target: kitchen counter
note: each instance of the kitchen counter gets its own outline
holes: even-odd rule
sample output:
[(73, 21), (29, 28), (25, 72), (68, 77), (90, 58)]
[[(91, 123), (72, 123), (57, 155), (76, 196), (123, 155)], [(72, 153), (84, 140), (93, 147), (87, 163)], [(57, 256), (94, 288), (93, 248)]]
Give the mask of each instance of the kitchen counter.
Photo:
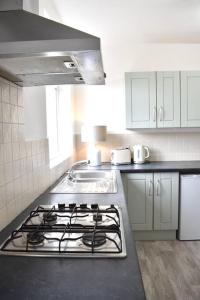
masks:
[(46, 192), (42, 195), (10, 224), (0, 233), (0, 244), (4, 241), (10, 232), (18, 226), (32, 209), (39, 204), (68, 203), (72, 202), (81, 203), (98, 203), (102, 205), (117, 204), (121, 207), (123, 216), (127, 254), (127, 258), (64, 258), (34, 257), (0, 256), (0, 295), (1, 300), (9, 300), (13, 299), (28, 300), (60, 299), (79, 300), (119, 300), (123, 299), (130, 300), (141, 300), (145, 299), (144, 291), (136, 252), (130, 226), (120, 173), (118, 170), (117, 173), (118, 193), (114, 194), (50, 194)]
[[(116, 166), (112, 165), (109, 163), (104, 163), (100, 166), (94, 168), (100, 170), (108, 169), (119, 170), (120, 170), (121, 173), (129, 173), (134, 172), (132, 173), (137, 173), (142, 172), (140, 173), (151, 172), (170, 172), (191, 173), (200, 173), (200, 161), (162, 161), (160, 162), (147, 162), (143, 164), (138, 164), (120, 165)], [(81, 167), (84, 169), (92, 169), (95, 167), (86, 166)]]

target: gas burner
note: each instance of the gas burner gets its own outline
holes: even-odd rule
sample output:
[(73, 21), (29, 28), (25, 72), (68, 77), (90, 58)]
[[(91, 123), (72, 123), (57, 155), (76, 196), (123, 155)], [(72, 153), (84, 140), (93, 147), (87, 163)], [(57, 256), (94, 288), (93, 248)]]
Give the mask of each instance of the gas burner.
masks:
[(37, 232), (32, 232), (27, 234), (27, 242), (32, 245), (41, 245), (39, 244), (43, 243), (44, 239), (44, 237), (43, 233), (39, 232), (35, 231)]
[(52, 212), (45, 212), (44, 214), (43, 212), (43, 217), (44, 223), (46, 223), (50, 225), (54, 225), (56, 222), (57, 218), (57, 214), (56, 214)]
[(93, 202), (92, 204), (87, 202), (77, 203), (64, 203), (60, 202), (53, 205), (46, 205), (38, 206), (32, 211), (18, 228), (14, 230), (4, 243), (0, 247), (0, 255), (17, 255), (34, 256), (67, 257), (125, 257), (126, 255), (125, 241), (122, 217), (122, 213), (120, 207), (116, 205), (101, 205)]
[(100, 222), (102, 221), (102, 214), (97, 214), (99, 215), (94, 214), (96, 215), (93, 215), (93, 221)]
[(70, 203), (69, 205), (69, 209), (72, 210), (74, 210), (76, 207), (76, 203)]
[(80, 208), (83, 209), (87, 209), (87, 204), (80, 204)]
[(96, 210), (98, 209), (98, 204), (91, 204), (91, 209)]
[[(97, 232), (97, 234), (96, 232), (94, 236), (94, 233), (85, 233), (82, 238), (82, 240), (84, 244), (85, 245), (89, 247), (99, 247), (105, 244), (106, 242), (106, 235), (105, 233)], [(94, 237), (94, 242), (93, 240)]]
[(58, 210), (63, 211), (65, 210), (65, 203), (59, 203), (58, 206)]

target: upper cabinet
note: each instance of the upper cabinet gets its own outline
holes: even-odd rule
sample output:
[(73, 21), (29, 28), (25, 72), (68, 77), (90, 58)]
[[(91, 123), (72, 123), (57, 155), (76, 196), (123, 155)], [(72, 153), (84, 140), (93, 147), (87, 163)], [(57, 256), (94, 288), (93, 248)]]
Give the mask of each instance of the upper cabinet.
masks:
[(196, 127), (200, 127), (200, 71), (185, 71), (181, 72), (178, 71), (174, 72), (156, 72), (134, 73), (126, 73), (125, 77), (126, 79), (126, 108), (127, 128), (163, 128)]
[(157, 72), (157, 127), (159, 128), (180, 127), (180, 83), (179, 72)]
[(125, 73), (126, 91), (126, 112), (127, 128), (157, 128), (180, 127), (180, 83), (179, 72), (146, 72), (142, 73)]
[(126, 93), (126, 112), (127, 128), (156, 128), (156, 72), (147, 72), (143, 73), (125, 73)]
[(200, 71), (183, 71), (185, 72), (181, 72), (181, 126), (184, 127), (200, 127)]

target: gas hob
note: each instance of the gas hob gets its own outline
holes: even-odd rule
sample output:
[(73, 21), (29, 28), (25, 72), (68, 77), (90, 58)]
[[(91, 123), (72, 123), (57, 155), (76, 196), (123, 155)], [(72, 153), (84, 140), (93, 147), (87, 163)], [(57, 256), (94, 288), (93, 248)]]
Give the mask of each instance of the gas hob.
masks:
[(62, 257), (86, 257), (90, 258), (95, 257), (126, 257), (126, 250), (122, 215), (120, 207), (115, 205), (105, 206), (100, 206), (97, 204), (86, 205), (85, 203), (78, 205), (74, 203), (67, 204), (63, 203), (52, 205), (43, 205), (36, 207), (18, 228), (14, 230), (5, 242), (1, 246), (0, 255), (7, 255), (35, 256)]

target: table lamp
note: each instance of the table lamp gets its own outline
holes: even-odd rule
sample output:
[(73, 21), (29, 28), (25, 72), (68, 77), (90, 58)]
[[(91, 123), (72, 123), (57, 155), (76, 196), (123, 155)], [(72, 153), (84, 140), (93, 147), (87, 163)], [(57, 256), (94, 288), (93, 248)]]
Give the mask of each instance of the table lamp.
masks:
[(101, 165), (101, 153), (100, 149), (97, 148), (97, 144), (98, 142), (102, 142), (106, 140), (106, 126), (100, 125), (93, 126), (89, 126), (83, 125), (81, 131), (81, 141), (83, 142), (87, 142), (89, 145), (89, 149), (88, 158), (90, 162), (90, 166), (97, 166)]

